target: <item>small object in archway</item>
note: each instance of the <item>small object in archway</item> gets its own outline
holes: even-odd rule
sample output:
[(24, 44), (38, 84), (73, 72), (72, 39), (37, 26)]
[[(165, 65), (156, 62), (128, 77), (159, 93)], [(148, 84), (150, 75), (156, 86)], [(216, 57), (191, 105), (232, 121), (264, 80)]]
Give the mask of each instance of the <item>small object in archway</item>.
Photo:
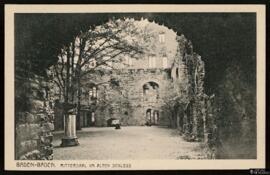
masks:
[(145, 125), (147, 126), (151, 126), (151, 123), (147, 121)]

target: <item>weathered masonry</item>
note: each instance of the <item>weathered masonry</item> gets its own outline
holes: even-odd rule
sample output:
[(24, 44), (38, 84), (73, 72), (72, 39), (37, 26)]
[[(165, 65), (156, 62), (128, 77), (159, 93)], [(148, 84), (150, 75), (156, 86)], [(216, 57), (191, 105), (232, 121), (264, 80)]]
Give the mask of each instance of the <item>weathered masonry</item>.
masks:
[(52, 108), (52, 102), (49, 101), (47, 83), (43, 78), (35, 75), (24, 82), (24, 87), (27, 87), (27, 92), (21, 91), (15, 95), (23, 95), (20, 93), (24, 93), (26, 104), (27, 100), (31, 103), (27, 104), (28, 108), (24, 111), (15, 111), (16, 116), (15, 121), (16, 124), (15, 129), (15, 146), (16, 144), (15, 153), (15, 159), (26, 160), (53, 160), (53, 148), (52, 141), (53, 137), (52, 132), (54, 129), (54, 112)]
[[(95, 126), (107, 126), (107, 119), (114, 118), (121, 119), (122, 125), (145, 125), (147, 121), (155, 125), (168, 125), (169, 120), (164, 112), (164, 115), (162, 109), (163, 99), (168, 94), (167, 89), (169, 89), (172, 84), (168, 70), (156, 69), (147, 70), (141, 69), (127, 69), (120, 72), (120, 74), (112, 72), (111, 76), (121, 77), (120, 78), (119, 86), (114, 88), (110, 87), (110, 85), (96, 86), (92, 83), (94, 94), (97, 90), (97, 98), (93, 97), (89, 99), (86, 89), (85, 97), (83, 102), (85, 109), (82, 113), (82, 117), (81, 122), (82, 126), (91, 126), (91, 120), (95, 122)], [(88, 102), (91, 109), (87, 110), (88, 106)]]

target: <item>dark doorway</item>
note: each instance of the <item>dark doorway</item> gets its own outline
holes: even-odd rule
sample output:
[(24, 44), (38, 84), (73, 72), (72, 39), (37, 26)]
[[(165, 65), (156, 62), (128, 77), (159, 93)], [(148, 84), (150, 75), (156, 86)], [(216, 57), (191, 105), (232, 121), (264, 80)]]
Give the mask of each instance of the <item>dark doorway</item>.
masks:
[(159, 121), (159, 112), (158, 110), (154, 110), (150, 108), (146, 110), (146, 123), (150, 124), (151, 125), (158, 125)]
[(95, 112), (87, 111), (85, 111), (81, 113), (82, 120), (81, 121), (81, 126), (84, 127), (90, 127), (95, 126), (96, 120)]

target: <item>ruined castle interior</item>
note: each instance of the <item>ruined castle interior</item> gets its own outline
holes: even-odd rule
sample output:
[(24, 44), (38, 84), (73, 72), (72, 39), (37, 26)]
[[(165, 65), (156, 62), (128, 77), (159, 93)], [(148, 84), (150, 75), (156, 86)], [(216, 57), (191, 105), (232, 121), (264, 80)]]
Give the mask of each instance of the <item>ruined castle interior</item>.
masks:
[[(167, 107), (174, 97), (178, 96), (183, 97), (183, 101), (190, 95), (188, 90), (190, 82), (194, 79), (189, 77), (189, 73), (187, 71), (188, 57), (197, 57), (200, 61), (200, 56), (195, 53), (191, 55), (192, 49), (184, 35), (179, 35), (171, 29), (169, 29), (165, 26), (149, 21), (146, 19), (138, 22), (138, 25), (146, 25), (155, 33), (153, 41), (155, 45), (152, 51), (138, 58), (133, 58), (125, 55), (120, 62), (109, 64), (116, 69), (105, 75), (105, 76), (85, 79), (83, 80), (82, 99), (81, 103), (82, 105), (81, 113), (79, 122), (81, 127), (102, 126), (107, 126), (108, 119), (120, 119), (121, 125), (128, 126), (139, 126), (147, 124), (153, 125), (170, 126), (172, 122), (170, 118), (171, 114)], [(113, 78), (120, 80), (117, 88), (113, 88), (110, 84), (101, 83)], [(61, 116), (57, 117), (55, 122), (56, 128), (63, 128), (63, 121)], [(180, 125), (183, 125), (183, 118), (184, 112), (177, 108)], [(191, 75), (197, 77), (198, 72), (196, 68), (196, 74)]]

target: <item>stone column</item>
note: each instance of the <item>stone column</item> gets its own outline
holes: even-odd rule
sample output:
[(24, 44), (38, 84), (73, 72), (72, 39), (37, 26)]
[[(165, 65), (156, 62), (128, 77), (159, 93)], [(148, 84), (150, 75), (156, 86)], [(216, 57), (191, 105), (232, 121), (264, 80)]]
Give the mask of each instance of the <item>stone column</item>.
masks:
[(64, 138), (62, 138), (62, 142), (61, 145), (63, 147), (71, 146), (75, 146), (79, 145), (78, 139), (76, 135), (76, 113), (75, 115), (73, 111), (70, 111), (65, 117), (65, 125), (64, 129), (65, 133)]
[(152, 108), (150, 115), (151, 113), (151, 115), (150, 119), (151, 117), (150, 121), (151, 125), (154, 124), (155, 121), (154, 116), (155, 118), (154, 114), (154, 110)]

